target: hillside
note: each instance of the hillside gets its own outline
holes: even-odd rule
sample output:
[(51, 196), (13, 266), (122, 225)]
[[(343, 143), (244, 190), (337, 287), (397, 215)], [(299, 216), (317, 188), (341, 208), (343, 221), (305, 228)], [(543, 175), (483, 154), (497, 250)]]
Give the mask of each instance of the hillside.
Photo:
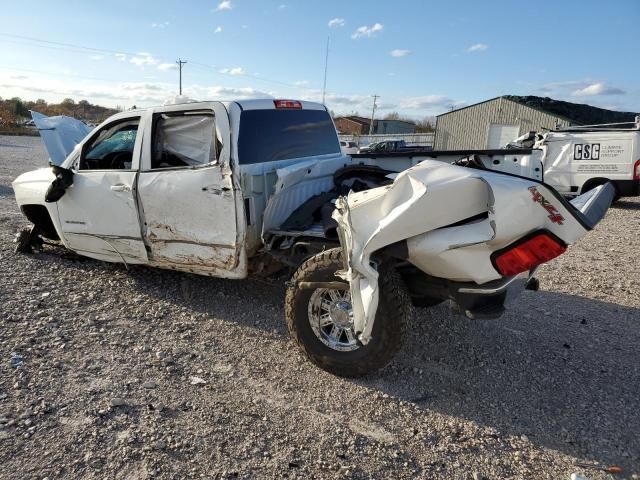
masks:
[(564, 117), (570, 120), (574, 123), (583, 125), (596, 124), (628, 122), (633, 122), (638, 113), (613, 111), (584, 104), (578, 104), (559, 100), (555, 100), (547, 97), (506, 95), (505, 98), (530, 107)]

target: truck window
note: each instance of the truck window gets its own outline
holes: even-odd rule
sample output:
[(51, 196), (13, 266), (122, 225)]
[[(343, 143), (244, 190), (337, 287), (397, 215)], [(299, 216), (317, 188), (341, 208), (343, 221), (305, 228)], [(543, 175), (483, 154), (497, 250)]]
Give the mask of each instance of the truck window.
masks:
[(341, 152), (337, 134), (329, 115), (325, 110), (279, 110), (246, 110), (241, 114), (238, 147), (239, 164), (258, 163), (336, 153)]
[(220, 148), (216, 141), (215, 128), (215, 118), (211, 112), (173, 112), (166, 114), (157, 114), (154, 118), (154, 127), (152, 148), (151, 167), (153, 169), (197, 166), (210, 164), (216, 162), (216, 153)]
[(106, 126), (95, 136), (85, 148), (80, 163), (80, 170), (101, 170), (122, 169), (127, 170), (131, 169), (132, 165), (133, 152), (139, 124), (139, 118), (130, 119)]

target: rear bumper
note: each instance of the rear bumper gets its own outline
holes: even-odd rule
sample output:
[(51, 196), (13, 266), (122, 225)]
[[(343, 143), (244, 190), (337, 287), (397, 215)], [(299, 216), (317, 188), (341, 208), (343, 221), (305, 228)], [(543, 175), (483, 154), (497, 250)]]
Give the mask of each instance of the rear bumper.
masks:
[(512, 277), (504, 278), (480, 285), (473, 283), (451, 283), (449, 287), (449, 295), (468, 318), (473, 319), (485, 319), (496, 318), (502, 315), (506, 306), (518, 296), (522, 291), (526, 289), (527, 285), (532, 279), (533, 271), (522, 273)]

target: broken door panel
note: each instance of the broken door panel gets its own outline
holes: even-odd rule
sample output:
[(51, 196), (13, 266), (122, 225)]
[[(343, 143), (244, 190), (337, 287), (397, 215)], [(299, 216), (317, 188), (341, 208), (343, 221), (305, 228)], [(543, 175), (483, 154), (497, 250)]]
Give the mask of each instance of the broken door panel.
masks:
[(237, 226), (236, 189), (230, 167), (228, 118), (223, 105), (212, 101), (207, 109), (203, 109), (202, 104), (192, 110), (185, 104), (154, 110), (152, 128), (146, 137), (153, 139), (145, 145), (142, 170), (138, 182), (138, 192), (143, 220), (144, 239), (153, 265), (225, 277), (242, 277), (246, 275), (243, 245), (238, 237), (245, 231)]

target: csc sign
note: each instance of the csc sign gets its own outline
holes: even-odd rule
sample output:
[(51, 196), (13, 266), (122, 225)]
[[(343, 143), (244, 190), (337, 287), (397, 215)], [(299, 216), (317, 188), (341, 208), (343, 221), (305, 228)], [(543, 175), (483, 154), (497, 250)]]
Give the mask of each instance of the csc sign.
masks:
[(594, 143), (592, 144), (574, 144), (573, 160), (599, 160), (600, 152), (600, 143)]

